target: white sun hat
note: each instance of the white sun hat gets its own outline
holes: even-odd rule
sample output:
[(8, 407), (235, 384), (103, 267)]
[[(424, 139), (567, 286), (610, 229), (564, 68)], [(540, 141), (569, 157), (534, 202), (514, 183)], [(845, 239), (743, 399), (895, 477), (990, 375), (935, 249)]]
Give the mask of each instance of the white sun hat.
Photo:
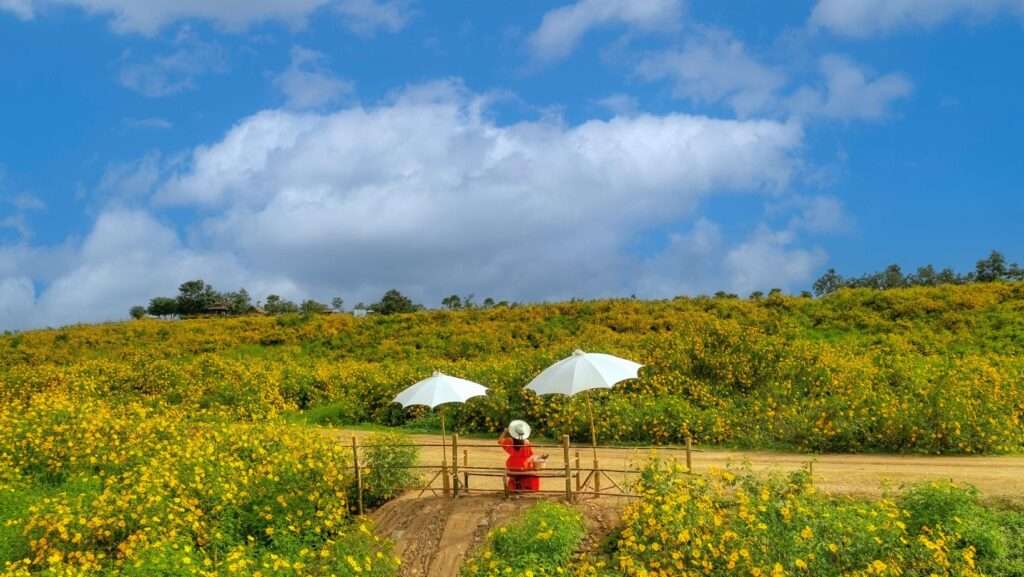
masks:
[(520, 440), (525, 440), (531, 435), (531, 428), (528, 423), (522, 420), (514, 420), (508, 425), (509, 434), (514, 438)]

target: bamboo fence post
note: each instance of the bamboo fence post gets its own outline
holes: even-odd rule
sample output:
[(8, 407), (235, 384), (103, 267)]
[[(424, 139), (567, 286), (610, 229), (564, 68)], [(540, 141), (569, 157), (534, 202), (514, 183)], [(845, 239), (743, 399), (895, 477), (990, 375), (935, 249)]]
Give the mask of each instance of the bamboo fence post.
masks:
[(686, 459), (687, 473), (693, 473), (692, 464), (692, 436), (687, 434), (686, 441)]
[(596, 434), (591, 398), (589, 394), (585, 394), (590, 420), (590, 424), (592, 440), (593, 460), (593, 475), (595, 486), (594, 486), (596, 494), (601, 492), (600, 469), (597, 451)]
[(358, 444), (357, 438), (354, 434), (352, 437), (353, 463), (356, 481), (357, 495), (357, 508), (359, 515), (364, 515), (362, 473), (359, 461)]
[(575, 477), (575, 488), (577, 492), (581, 490), (580, 458), (580, 454), (579, 450), (575, 450), (575, 470), (576, 468)]
[(570, 457), (570, 439), (568, 435), (563, 435), (562, 439), (564, 463), (565, 481), (565, 488), (566, 498), (568, 502), (572, 502), (573, 498), (572, 491), (572, 479)]
[(458, 444), (459, 436), (457, 433), (453, 433), (452, 438), (452, 452), (453, 460), (452, 458), (453, 495), (457, 497), (459, 490), (459, 474), (458, 469), (459, 465), (458, 452)]
[(447, 457), (447, 447), (445, 441), (446, 436), (445, 427), (445, 415), (443, 407), (440, 410), (442, 434), (441, 436), (442, 442), (442, 470), (441, 474), (442, 478), (442, 486), (444, 496), (451, 496), (451, 491), (450, 487), (451, 483), (451, 479), (449, 475)]

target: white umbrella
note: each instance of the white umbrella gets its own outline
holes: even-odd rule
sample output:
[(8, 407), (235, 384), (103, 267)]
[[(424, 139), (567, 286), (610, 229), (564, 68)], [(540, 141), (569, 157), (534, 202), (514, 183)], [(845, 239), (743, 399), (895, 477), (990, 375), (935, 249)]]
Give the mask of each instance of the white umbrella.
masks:
[(424, 405), (433, 409), (440, 405), (448, 403), (461, 403), (473, 397), (485, 395), (488, 389), (477, 383), (448, 375), (435, 371), (432, 376), (416, 383), (398, 394), (393, 401), (402, 404), (403, 406)]
[[(544, 370), (525, 387), (541, 395), (552, 394), (563, 394), (569, 396), (592, 389), (602, 388), (611, 389), (617, 382), (638, 377), (638, 372), (642, 365), (622, 358), (600, 353), (588, 353), (577, 349), (571, 356), (556, 363)], [(596, 435), (592, 408), (589, 395), (587, 402), (596, 461)]]
[[(417, 405), (423, 405), (433, 409), (441, 405), (449, 403), (462, 403), (471, 398), (485, 395), (488, 389), (482, 385), (471, 381), (451, 376), (435, 371), (432, 376), (416, 383), (399, 393), (393, 401), (398, 403), (405, 407)], [(443, 469), (447, 470), (447, 450), (445, 442), (445, 414), (441, 411)]]

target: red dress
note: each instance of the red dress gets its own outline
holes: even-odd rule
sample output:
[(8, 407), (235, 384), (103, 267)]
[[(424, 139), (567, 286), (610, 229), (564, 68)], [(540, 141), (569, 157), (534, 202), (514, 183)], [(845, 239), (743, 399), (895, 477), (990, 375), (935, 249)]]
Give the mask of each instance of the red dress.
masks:
[[(506, 467), (508, 471), (513, 472), (531, 471), (535, 469), (535, 464), (532, 458), (533, 452), (528, 441), (524, 441), (522, 446), (515, 446), (512, 438), (507, 437), (500, 440), (500, 444), (509, 456), (506, 461)], [(509, 477), (508, 485), (509, 490), (514, 492), (535, 491), (540, 490), (540, 478), (535, 475), (515, 475)]]

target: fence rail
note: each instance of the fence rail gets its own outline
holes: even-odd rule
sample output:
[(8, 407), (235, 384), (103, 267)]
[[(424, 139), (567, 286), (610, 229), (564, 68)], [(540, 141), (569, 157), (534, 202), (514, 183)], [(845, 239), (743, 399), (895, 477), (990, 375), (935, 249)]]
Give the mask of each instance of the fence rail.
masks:
[[(426, 470), (436, 472), (421, 489), (420, 497), (428, 490), (436, 494), (439, 489), (433, 485), (441, 479), (441, 495), (454, 498), (462, 494), (503, 494), (508, 496), (515, 492), (508, 481), (517, 477), (534, 477), (564, 480), (564, 489), (529, 490), (530, 494), (561, 495), (571, 502), (580, 496), (603, 496), (638, 497), (630, 492), (627, 481), (617, 482), (610, 474), (622, 475), (628, 479), (629, 474), (639, 474), (641, 468), (618, 468), (601, 466), (596, 450), (638, 451), (645, 450), (681, 451), (685, 453), (686, 471), (692, 474), (693, 453), (703, 452), (694, 446), (689, 436), (684, 447), (658, 446), (600, 446), (572, 445), (568, 435), (563, 436), (560, 444), (541, 443), (529, 445), (534, 449), (562, 449), (562, 462), (548, 463), (544, 468), (521, 471), (511, 471), (504, 467), (469, 465), (469, 449), (499, 449), (499, 445), (478, 443), (460, 443), (459, 434), (452, 434), (449, 443), (412, 443), (384, 444), (378, 443), (360, 444), (356, 436), (352, 436), (353, 469), (355, 474), (357, 503), (355, 507), (361, 515), (364, 511), (363, 494), (363, 473), (368, 464), (361, 457), (359, 450), (378, 447), (443, 448), (441, 464), (383, 465), (380, 469)], [(502, 489), (470, 488), (470, 480), (473, 476), (501, 478)], [(584, 466), (580, 450), (595, 450), (591, 466)], [(611, 485), (602, 486), (602, 479)], [(460, 449), (463, 462), (460, 466)]]

